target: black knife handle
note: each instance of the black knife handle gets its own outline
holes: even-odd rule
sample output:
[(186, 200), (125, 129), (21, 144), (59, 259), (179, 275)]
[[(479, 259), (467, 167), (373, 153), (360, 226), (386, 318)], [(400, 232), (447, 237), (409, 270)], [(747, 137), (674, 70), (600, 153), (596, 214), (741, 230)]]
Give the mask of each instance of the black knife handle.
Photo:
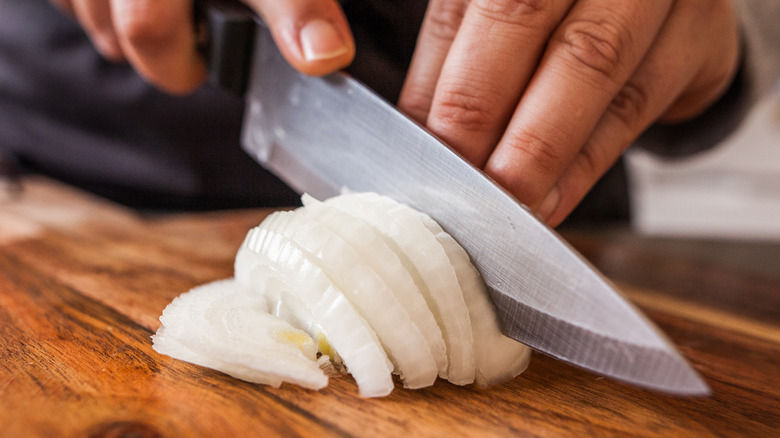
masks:
[(247, 78), (250, 66), (256, 22), (256, 16), (252, 10), (238, 1), (232, 0), (197, 0), (194, 8), (196, 32), (198, 43), (198, 47), (205, 59), (208, 72), (208, 82), (213, 86), (221, 88), (237, 95), (243, 95), (247, 85)]

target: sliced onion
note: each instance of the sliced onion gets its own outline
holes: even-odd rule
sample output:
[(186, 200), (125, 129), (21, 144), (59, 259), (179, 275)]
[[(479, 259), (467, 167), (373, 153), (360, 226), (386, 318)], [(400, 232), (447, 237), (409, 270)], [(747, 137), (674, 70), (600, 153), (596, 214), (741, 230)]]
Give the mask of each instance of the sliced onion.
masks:
[(153, 348), (160, 353), (189, 362), (215, 369), (244, 380), (271, 385), (277, 387), (283, 382), (290, 382), (308, 388), (319, 389), (327, 385), (327, 379), (316, 360), (317, 349), (312, 338), (304, 332), (296, 329), (286, 322), (269, 314), (264, 298), (232, 279), (226, 279), (199, 286), (178, 297), (167, 306), (160, 319), (163, 325), (153, 337)]
[(357, 257), (374, 271), (390, 289), (396, 300), (407, 312), (411, 320), (422, 334), (436, 362), (437, 369), (441, 372), (447, 372), (447, 357), (446, 348), (440, 327), (414, 280), (395, 252), (389, 247), (380, 233), (366, 222), (316, 200), (305, 194), (302, 199), (306, 207), (297, 210), (339, 236), (347, 244), (353, 248)]
[[(325, 338), (324, 331), (312, 315), (308, 307), (296, 295), (289, 292), (294, 288), (286, 283), (283, 277), (277, 275), (270, 266), (265, 264), (265, 258), (256, 252), (244, 248), (245, 243), (237, 253), (234, 265), (234, 279), (249, 288), (257, 286), (257, 292), (261, 294), (265, 299), (271, 314), (287, 321), (292, 325), (307, 332), (316, 340)], [(338, 362), (338, 358), (331, 355), (330, 359)], [(267, 272), (260, 272), (263, 268)], [(264, 281), (259, 281), (260, 277)]]
[(462, 287), (464, 299), (469, 310), (472, 326), (476, 369), (475, 384), (484, 387), (494, 385), (511, 379), (522, 373), (527, 367), (530, 361), (531, 349), (521, 343), (505, 336), (501, 332), (495, 309), (490, 301), (486, 287), (481, 277), (464, 249), (432, 219), (424, 220), (429, 229), (435, 234), (448, 256)]
[(283, 220), (267, 223), (262, 223), (260, 227), (272, 233), (278, 233), (304, 252), (306, 256), (326, 274), (335, 287), (342, 291), (375, 331), (388, 356), (394, 364), (394, 371), (400, 375), (406, 387), (415, 388), (430, 386), (436, 378), (438, 370), (432, 354), (424, 338), (398, 299), (382, 278), (365, 263), (351, 245), (344, 241), (341, 237), (305, 215), (294, 212), (279, 212)]
[(162, 326), (153, 338), (155, 350), (183, 360), (216, 369), (244, 380), (278, 386), (285, 381), (316, 389), (328, 384), (323, 368), (349, 371), (358, 384), (361, 397), (387, 396), (393, 389), (392, 373), (398, 374), (407, 388), (431, 386), (438, 375), (456, 384), (494, 385), (520, 374), (529, 365), (530, 349), (502, 335), (484, 283), (465, 250), (429, 216), (375, 193), (346, 194), (323, 202), (304, 195), (304, 206), (296, 211), (272, 213), (258, 226), (250, 230), (236, 255), (234, 279), (219, 281), (198, 287), (174, 300), (161, 315)]
[(433, 234), (424, 224), (419, 212), (389, 198), (372, 193), (351, 193), (328, 199), (325, 203), (341, 210), (352, 216), (363, 219), (377, 229), (385, 238), (385, 242), (394, 250), (417, 284), (442, 331), (447, 349), (448, 359), (448, 368), (442, 377), (446, 377), (450, 382), (461, 385), (472, 383), (475, 377), (475, 366), (471, 323), (468, 310), (455, 272), (444, 250)]
[[(263, 291), (267, 286), (269, 279), (275, 278), (278, 284), (289, 284), (288, 293), (295, 296), (307, 306), (313, 318), (321, 326), (328, 341), (338, 352), (358, 385), (361, 396), (368, 397), (384, 396), (390, 393), (394, 387), (391, 374), (393, 368), (373, 329), (323, 271), (300, 248), (280, 234), (269, 230), (274, 228), (276, 220), (284, 224), (284, 212), (278, 212), (269, 216), (260, 227), (251, 229), (239, 251), (252, 251), (259, 255), (261, 269), (253, 269), (251, 274), (237, 273), (236, 278), (248, 278), (253, 289)], [(246, 269), (247, 265), (243, 264), (236, 268)]]

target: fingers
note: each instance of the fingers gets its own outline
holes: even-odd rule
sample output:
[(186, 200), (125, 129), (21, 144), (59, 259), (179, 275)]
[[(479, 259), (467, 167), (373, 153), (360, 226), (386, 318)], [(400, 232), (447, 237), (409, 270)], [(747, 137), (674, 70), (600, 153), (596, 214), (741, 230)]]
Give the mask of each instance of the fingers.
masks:
[(697, 69), (697, 74), (671, 106), (665, 110), (660, 119), (667, 123), (681, 122), (698, 115), (723, 94), (731, 83), (738, 67), (740, 46), (740, 32), (739, 25), (732, 2), (724, 0), (707, 1), (701, 0), (683, 0), (676, 8), (681, 16), (692, 15), (699, 17), (698, 30), (693, 30), (693, 26), (688, 27), (688, 32), (683, 34), (690, 46), (702, 47), (696, 54), (700, 55), (700, 64), (693, 64)]
[[(675, 110), (675, 106), (682, 105), (683, 110), (693, 109), (692, 115), (716, 99), (730, 81), (737, 64), (738, 54), (738, 28), (728, 1), (719, 2), (682, 0), (676, 3), (654, 44), (636, 71), (608, 106), (585, 145), (570, 163), (539, 207), (538, 214), (552, 226), (558, 225), (577, 205), (593, 185), (618, 158), (625, 148), (662, 114)], [(699, 26), (703, 23), (718, 23), (717, 27), (703, 31)], [(713, 13), (732, 19), (711, 19)], [(698, 96), (695, 103), (688, 98), (693, 94)], [(701, 5), (709, 11), (701, 11)]]
[(264, 19), (285, 59), (297, 70), (310, 75), (322, 75), (339, 70), (350, 64), (355, 54), (355, 44), (345, 16), (336, 0), (243, 0)]
[(432, 104), (435, 89), (447, 55), (465, 14), (468, 0), (431, 0), (428, 5), (415, 50), (401, 93), (398, 104), (400, 109), (412, 118), (421, 124), (425, 123)]
[(161, 89), (176, 94), (189, 93), (204, 82), (206, 71), (201, 58), (197, 53), (192, 18), (192, 0), (52, 0), (54, 4), (77, 19), (101, 55), (112, 61), (128, 61), (141, 76)]
[(438, 81), (427, 122), (429, 128), (444, 139), (476, 166), (482, 167), (498, 142), (521, 95), (534, 71), (550, 34), (569, 8), (571, 1), (536, 1), (474, 0), (469, 7), (447, 57)]
[(575, 4), (553, 34), (533, 76), (504, 134), (485, 166), (485, 171), (534, 210), (538, 208), (555, 183), (586, 142), (604, 112), (629, 78), (652, 43), (670, 8), (670, 1), (639, 2), (627, 2), (620, 0), (586, 1)]
[(110, 0), (111, 13), (118, 40), (128, 60), (140, 74), (163, 90), (175, 94), (182, 94), (192, 91), (204, 82), (206, 74), (205, 66), (197, 51), (192, 19), (192, 0)]
[[(127, 60), (145, 79), (165, 91), (175, 94), (185, 94), (195, 90), (204, 82), (206, 75), (205, 65), (196, 48), (192, 8), (194, 0), (51, 0), (58, 6), (78, 19), (100, 53), (107, 58), (116, 61)], [(345, 17), (336, 0), (245, 0), (268, 23), (276, 41), (287, 60), (297, 69), (307, 74), (318, 75), (329, 73), (347, 66), (355, 55), (354, 42)]]
[(122, 61), (126, 58), (117, 38), (112, 21), (110, 5), (107, 0), (52, 0), (53, 3), (65, 12), (75, 17), (81, 24), (83, 28), (97, 50), (106, 58), (116, 62)]

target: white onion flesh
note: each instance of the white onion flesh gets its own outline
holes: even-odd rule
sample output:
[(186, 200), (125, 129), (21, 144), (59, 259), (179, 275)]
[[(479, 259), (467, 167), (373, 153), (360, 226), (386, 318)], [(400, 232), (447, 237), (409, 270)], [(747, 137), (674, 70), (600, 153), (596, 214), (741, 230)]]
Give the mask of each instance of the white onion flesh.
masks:
[(530, 361), (531, 350), (524, 345), (502, 334), (493, 304), (489, 300), (487, 289), (479, 273), (471, 263), (468, 254), (450, 235), (443, 231), (435, 221), (431, 220), (425, 223), (436, 235), (437, 240), (441, 243), (451, 261), (463, 290), (463, 295), (471, 318), (474, 343), (474, 354), (476, 370), (475, 383), (480, 386), (491, 386), (513, 378), (523, 372), (527, 367)]
[[(338, 288), (334, 286), (326, 274), (302, 251), (282, 236), (260, 227), (251, 229), (241, 250), (253, 251), (263, 256), (263, 264), (250, 275), (250, 282), (253, 288), (261, 291), (270, 279), (269, 273), (273, 272), (274, 278), (282, 278), (291, 286), (286, 292), (294, 295), (302, 302), (306, 304), (312, 316), (322, 328), (329, 342), (343, 359), (346, 366), (358, 384), (361, 396), (368, 397), (375, 397), (389, 394), (394, 387), (391, 375), (393, 368), (373, 329)], [(275, 220), (284, 219), (278, 215), (271, 215), (262, 223), (271, 226)]]
[(430, 386), (436, 378), (438, 369), (426, 341), (393, 292), (382, 279), (365, 263), (354, 249), (338, 235), (305, 215), (294, 211), (273, 213), (279, 216), (278, 220), (265, 222), (259, 226), (268, 232), (281, 236), (302, 251), (328, 278), (334, 287), (343, 293), (375, 331), (388, 356), (394, 364), (395, 371), (401, 376), (405, 387), (416, 388)]
[(327, 385), (327, 378), (316, 361), (317, 348), (312, 338), (283, 320), (270, 315), (264, 298), (241, 285), (231, 278), (202, 285), (178, 297), (166, 307), (160, 319), (163, 325), (153, 338), (155, 351), (193, 363), (222, 371), (237, 378), (278, 387), (283, 380), (308, 388), (319, 389)]
[(446, 372), (448, 362), (446, 348), (440, 327), (414, 280), (397, 255), (387, 244), (380, 233), (363, 220), (349, 215), (337, 209), (332, 208), (304, 194), (305, 207), (298, 210), (339, 236), (354, 249), (356, 255), (377, 274), (391, 290), (396, 299), (408, 314), (411, 320), (423, 335), (428, 348), (433, 356), (439, 372)]
[(421, 213), (391, 199), (371, 193), (353, 193), (329, 199), (325, 203), (343, 211), (352, 216), (365, 220), (379, 231), (404, 262), (409, 272), (418, 279), (418, 284), (422, 293), (442, 330), (448, 354), (448, 369), (441, 375), (451, 382), (460, 385), (472, 383), (475, 377), (475, 368), (472, 331), (469, 313), (455, 272), (444, 249), (424, 223)]
[(175, 299), (163, 312), (160, 329), (153, 338), (156, 351), (179, 359), (218, 370), (247, 381), (277, 386), (285, 381), (318, 390), (328, 384), (323, 368), (345, 369), (354, 377), (362, 397), (387, 396), (394, 387), (391, 373), (399, 374), (405, 388), (429, 387), (439, 375), (455, 384), (493, 385), (515, 377), (527, 367), (531, 349), (502, 335), (484, 283), (461, 246), (427, 215), (373, 192), (342, 195), (322, 202), (304, 195), (304, 206), (295, 211), (272, 213), (258, 226), (250, 230), (236, 255), (234, 278), (199, 286)]

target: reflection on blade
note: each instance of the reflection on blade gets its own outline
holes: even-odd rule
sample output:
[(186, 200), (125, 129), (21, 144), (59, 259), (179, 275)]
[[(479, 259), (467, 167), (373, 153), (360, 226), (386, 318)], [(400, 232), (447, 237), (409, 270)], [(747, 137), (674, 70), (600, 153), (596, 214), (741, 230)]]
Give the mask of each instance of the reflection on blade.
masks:
[[(648, 335), (646, 344), (637, 344), (584, 329), (549, 315), (541, 315), (539, 311), (498, 292), (491, 291), (491, 297), (500, 314), (505, 315), (502, 328), (505, 334), (516, 339), (525, 339), (529, 345), (542, 345), (555, 344), (553, 355), (558, 358), (629, 383), (655, 390), (682, 395), (709, 395), (709, 388), (685, 360), (659, 335)], [(540, 338), (539, 333), (545, 333), (545, 339)], [(529, 321), (535, 321), (538, 326), (533, 326)]]
[(318, 79), (295, 73), (280, 56), (268, 34), (261, 29), (257, 38), (242, 142), (249, 153), (297, 190), (322, 199), (337, 194), (343, 189), (379, 192), (424, 211), (440, 223), (467, 250), (488, 285), (506, 334), (540, 351), (588, 369), (649, 388), (683, 394), (706, 394), (706, 385), (651, 322), (625, 300), (614, 288), (563, 240), (503, 190), (434, 137), (356, 81), (342, 74)]

